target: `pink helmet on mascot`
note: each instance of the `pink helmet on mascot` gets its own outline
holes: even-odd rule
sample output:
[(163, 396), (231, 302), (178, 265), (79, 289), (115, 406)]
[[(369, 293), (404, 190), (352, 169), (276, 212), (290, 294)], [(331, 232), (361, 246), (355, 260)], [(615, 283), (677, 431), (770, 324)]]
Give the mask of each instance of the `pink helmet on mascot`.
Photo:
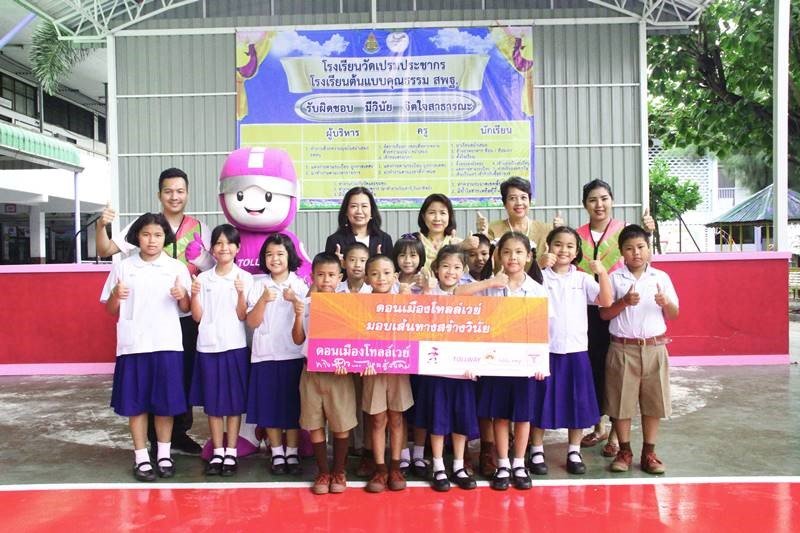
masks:
[(279, 149), (259, 147), (246, 147), (235, 150), (228, 156), (221, 170), (219, 187), (220, 195), (220, 203), (227, 219), (238, 228), (258, 232), (275, 232), (283, 230), (291, 224), (296, 214), (299, 197), (299, 185), (291, 158), (287, 152)]
[(259, 265), (259, 250), (267, 235), (278, 232), (284, 233), (293, 241), (302, 262), (296, 274), (310, 282), (311, 263), (297, 237), (286, 229), (294, 220), (300, 198), (300, 187), (290, 155), (283, 150), (263, 147), (244, 147), (233, 151), (225, 160), (219, 177), (219, 194), (220, 204), (228, 221), (240, 230), (242, 242), (236, 260), (238, 266), (253, 274), (262, 274)]

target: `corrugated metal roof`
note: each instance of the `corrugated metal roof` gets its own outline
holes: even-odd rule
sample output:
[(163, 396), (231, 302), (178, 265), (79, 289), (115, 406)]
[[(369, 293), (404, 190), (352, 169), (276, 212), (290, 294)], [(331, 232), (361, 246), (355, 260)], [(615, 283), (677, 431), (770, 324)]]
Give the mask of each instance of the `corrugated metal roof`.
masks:
[[(759, 222), (773, 222), (773, 185), (771, 184), (705, 225), (711, 227), (735, 224), (753, 224)], [(788, 193), (788, 220), (793, 221), (800, 221), (800, 194), (790, 189)]]

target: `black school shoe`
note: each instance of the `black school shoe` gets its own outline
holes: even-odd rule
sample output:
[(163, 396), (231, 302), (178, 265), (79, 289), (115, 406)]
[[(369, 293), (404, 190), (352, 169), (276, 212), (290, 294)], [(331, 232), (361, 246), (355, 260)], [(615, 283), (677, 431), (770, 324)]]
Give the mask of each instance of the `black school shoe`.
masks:
[[(212, 459), (206, 465), (204, 471), (206, 475), (221, 475), (224, 457), (219, 455), (213, 455)], [(213, 462), (216, 458), (219, 461)]]
[[(450, 490), (451, 486), (450, 482), (447, 477), (445, 471), (437, 471), (433, 473), (433, 477), (431, 483), (434, 490), (438, 492), (446, 492)], [(440, 473), (442, 476), (438, 477)]]
[(156, 470), (159, 477), (164, 478), (172, 478), (175, 474), (175, 470), (174, 461), (170, 457), (166, 457), (157, 460), (156, 466)]
[(224, 455), (224, 461), (230, 460), (234, 461), (231, 463), (227, 463), (223, 462), (221, 469), (221, 476), (226, 477), (233, 476), (237, 472), (238, 468), (238, 461), (237, 457), (230, 455)]
[(519, 490), (529, 490), (532, 486), (532, 482), (528, 471), (526, 467), (517, 467), (512, 469), (513, 475), (511, 476), (514, 487)]
[[(501, 466), (496, 470), (494, 475), (490, 482), (490, 487), (495, 490), (504, 491), (508, 489), (510, 485), (511, 481), (512, 473), (510, 468)], [(500, 477), (497, 475), (501, 472), (506, 472), (508, 475), (504, 477)]]
[[(583, 461), (580, 453), (576, 451), (570, 451), (567, 456), (567, 469), (568, 473), (578, 475), (586, 474), (586, 467)], [(577, 462), (570, 459), (570, 458), (573, 455), (577, 456), (578, 460)]]
[[(302, 473), (302, 467), (300, 463), (300, 459), (298, 455), (294, 454), (286, 455), (286, 464), (287, 470), (290, 475), (298, 475)], [(293, 459), (297, 462), (290, 462), (290, 459)]]
[[(271, 458), (271, 463), (270, 470), (273, 475), (285, 475), (287, 472), (287, 466), (284, 455), (273, 455)], [(283, 461), (279, 463), (275, 461), (279, 459)]]
[(548, 466), (544, 461), (540, 463), (534, 463), (532, 459), (536, 456), (541, 455), (544, 460), (544, 452), (535, 452), (530, 455), (529, 462), (529, 471), (535, 475), (547, 475), (548, 471)]
[[(469, 474), (465, 468), (461, 468), (453, 473), (452, 477), (452, 481), (461, 489), (466, 490), (470, 490), (476, 488), (477, 484), (474, 478)], [(467, 475), (463, 476), (457, 475), (462, 472)]]
[[(150, 482), (155, 481), (156, 475), (151, 462), (149, 461), (144, 461), (134, 465), (133, 468), (133, 474), (136, 480), (144, 482)], [(149, 470), (142, 470), (142, 467), (148, 465), (151, 467)]]

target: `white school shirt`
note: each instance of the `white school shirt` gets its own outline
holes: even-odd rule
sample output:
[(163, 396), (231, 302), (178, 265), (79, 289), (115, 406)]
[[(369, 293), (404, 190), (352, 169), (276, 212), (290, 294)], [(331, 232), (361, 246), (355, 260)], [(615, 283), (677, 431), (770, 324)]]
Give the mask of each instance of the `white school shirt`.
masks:
[(302, 346), (295, 345), (291, 333), (294, 322), (294, 305), (283, 298), (283, 292), (285, 288), (292, 288), (299, 298), (305, 298), (308, 293), (308, 288), (304, 281), (291, 271), (287, 280), (279, 284), (274, 281), (270, 275), (255, 279), (253, 286), (248, 296), (248, 312), (253, 308), (262, 294), (265, 286), (278, 292), (277, 299), (266, 304), (263, 321), (253, 332), (251, 363), (257, 363), (267, 361), (279, 361), (303, 358)]
[[(526, 278), (522, 285), (516, 290), (512, 290), (507, 287), (495, 288), (489, 288), (482, 291), (477, 295), (494, 296), (532, 297), (543, 297), (549, 299), (547, 290), (532, 278), (526, 274)], [(553, 308), (548, 300), (548, 319), (552, 319), (553, 315)]]
[(460, 279), (459, 284), (463, 284), (470, 283), (478, 281), (478, 280), (473, 277), (469, 271), (465, 271)]
[(591, 276), (577, 269), (574, 265), (570, 265), (569, 272), (560, 275), (549, 268), (543, 270), (543, 280), (549, 296), (549, 304), (552, 311), (549, 323), (550, 353), (566, 354), (584, 351), (588, 350), (588, 331), (587, 304), (593, 305), (599, 295), (600, 289), (598, 282)]
[(234, 264), (232, 270), (227, 274), (221, 277), (213, 268), (199, 274), (198, 279), (201, 285), (201, 292), (194, 298), (198, 298), (202, 309), (202, 316), (198, 330), (197, 351), (205, 353), (217, 353), (246, 347), (247, 343), (245, 327), (245, 322), (238, 319), (236, 308), (238, 300), (238, 293), (233, 285), (238, 275), (243, 285), (245, 297), (249, 294), (253, 286), (253, 278), (251, 274), (243, 270)]
[[(351, 293), (347, 280), (343, 281), (340, 281), (335, 289), (335, 293)], [(372, 288), (367, 283), (363, 283), (359, 290), (358, 289), (357, 294), (368, 294), (372, 293)]]
[(303, 323), (303, 328), (305, 339), (301, 346), (302, 350), (302, 355), (307, 358), (308, 354), (308, 330), (310, 314), (311, 293), (309, 292), (305, 299), (305, 304), (302, 325)]
[(670, 302), (678, 306), (678, 297), (668, 274), (655, 268), (648, 264), (638, 280), (624, 265), (613, 272), (610, 276), (615, 301), (624, 297), (635, 282), (635, 291), (640, 295), (640, 302), (635, 306), (628, 306), (616, 317), (611, 320), (609, 328), (610, 334), (618, 337), (643, 339), (663, 335), (667, 330), (662, 308), (655, 303), (655, 296), (659, 286)]
[(191, 282), (189, 271), (183, 263), (163, 253), (155, 260), (147, 263), (137, 254), (114, 264), (102, 290), (100, 301), (104, 303), (109, 299), (112, 290), (120, 280), (130, 291), (129, 298), (120, 301), (119, 317), (117, 324), (117, 344), (116, 355), (147, 353), (158, 351), (183, 351), (180, 315), (177, 301), (171, 296), (170, 291), (178, 277), (180, 285), (189, 293)]

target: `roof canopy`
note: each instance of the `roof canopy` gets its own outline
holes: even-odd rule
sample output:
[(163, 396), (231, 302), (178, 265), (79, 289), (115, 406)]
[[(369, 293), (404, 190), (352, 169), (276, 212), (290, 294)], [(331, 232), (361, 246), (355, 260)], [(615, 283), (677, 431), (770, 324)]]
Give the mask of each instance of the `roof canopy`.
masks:
[[(14, 0), (20, 5), (55, 25), (62, 39), (83, 42), (104, 42), (106, 36), (130, 27), (142, 21), (189, 4), (196, 4), (196, 0)], [(585, 0), (586, 7), (599, 6), (618, 13), (646, 21), (652, 28), (683, 28), (696, 24), (703, 11), (714, 0)], [(577, 6), (575, 0), (527, 0), (525, 8), (536, 9), (573, 9)], [(266, 14), (279, 15), (280, 6), (277, 2), (265, 1), (260, 3)], [(371, 0), (375, 15), (381, 12), (379, 2)], [(363, 10), (369, 3), (359, 2), (349, 7)], [(428, 9), (420, 3), (415, 9), (421, 10)], [(312, 13), (317, 2), (310, 2)], [(345, 3), (340, 3), (340, 9), (344, 9)], [(515, 7), (522, 7), (515, 1)]]
[[(771, 184), (705, 225), (711, 227), (716, 227), (734, 225), (761, 225), (773, 222), (773, 185)], [(790, 189), (788, 189), (788, 220), (793, 221), (800, 221), (800, 194)]]
[(49, 136), (0, 122), (0, 158), (5, 157), (24, 161), (49, 168), (62, 169), (78, 172), (83, 170), (80, 163), (80, 155), (77, 149), (71, 145)]

